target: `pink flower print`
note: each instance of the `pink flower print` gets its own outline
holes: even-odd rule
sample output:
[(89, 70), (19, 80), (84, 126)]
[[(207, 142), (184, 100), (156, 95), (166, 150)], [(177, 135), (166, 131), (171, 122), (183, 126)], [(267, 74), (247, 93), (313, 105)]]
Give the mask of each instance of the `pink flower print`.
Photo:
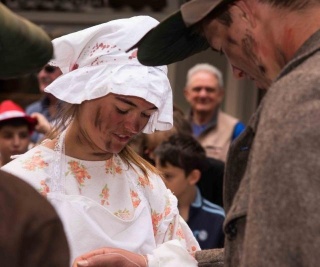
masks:
[(192, 245), (189, 251), (189, 253), (193, 253), (197, 251), (198, 250), (196, 246), (193, 245), (193, 247)]
[(180, 225), (179, 224), (176, 234), (176, 236), (179, 237), (180, 241), (181, 239), (184, 240), (185, 238), (184, 234)]
[(84, 186), (85, 179), (91, 179), (91, 177), (88, 173), (84, 165), (80, 164), (78, 163), (80, 162), (74, 161), (73, 160), (68, 162), (69, 167), (69, 171), (71, 171), (72, 175), (75, 177), (78, 182), (78, 183), (80, 186)]
[(79, 68), (79, 65), (76, 63), (72, 66), (71, 71), (75, 70)]
[(147, 179), (149, 178), (144, 176), (144, 177), (139, 176), (138, 181), (138, 185), (142, 186), (143, 187), (149, 186), (151, 190), (152, 188), (153, 190), (153, 185), (151, 184), (149, 179)]
[(124, 220), (126, 220), (131, 219), (131, 215), (129, 211), (130, 210), (125, 209), (123, 210), (119, 210), (113, 214), (116, 214), (114, 215)]
[(157, 211), (152, 210), (151, 213), (153, 227), (154, 235), (155, 237), (156, 235), (157, 234), (160, 222), (162, 220), (163, 216), (162, 214), (155, 212)]
[(166, 201), (164, 213), (164, 217), (168, 216), (171, 212), (171, 208), (170, 203), (171, 205), (169, 198), (167, 198)]
[(122, 169), (120, 165), (120, 161), (118, 160), (113, 160), (113, 158), (106, 160), (105, 170), (107, 174), (120, 174), (122, 173)]
[(131, 194), (131, 198), (134, 208), (137, 208), (139, 205), (141, 201), (139, 197), (137, 192), (132, 190), (130, 190)]
[(109, 189), (107, 185), (105, 185), (102, 190), (101, 194), (99, 195), (101, 198), (101, 205), (109, 205), (109, 202), (108, 201), (110, 196), (109, 193)]
[(22, 163), (24, 168), (30, 171), (34, 171), (37, 169), (42, 169), (48, 166), (48, 163), (47, 163), (43, 160), (41, 155), (41, 151), (37, 151), (30, 159), (27, 159), (23, 162)]
[(170, 223), (168, 228), (169, 230), (168, 229), (169, 232), (169, 236), (171, 240), (173, 237), (173, 231), (174, 227), (172, 223)]
[(138, 50), (137, 49), (133, 51), (129, 57), (129, 59), (137, 58), (137, 52)]
[(41, 180), (40, 185), (40, 190), (39, 190), (42, 196), (43, 195), (45, 197), (48, 195), (46, 194), (50, 192), (50, 189), (46, 183), (45, 180)]

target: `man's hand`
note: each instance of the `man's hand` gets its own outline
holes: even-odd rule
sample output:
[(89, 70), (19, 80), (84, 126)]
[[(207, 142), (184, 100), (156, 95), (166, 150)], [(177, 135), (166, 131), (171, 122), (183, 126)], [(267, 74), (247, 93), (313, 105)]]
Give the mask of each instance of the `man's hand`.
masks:
[(110, 267), (108, 266), (117, 267), (147, 267), (147, 257), (140, 254), (133, 253), (129, 251), (121, 249), (113, 248), (103, 248), (101, 249), (95, 250), (76, 258), (73, 264), (73, 267)]

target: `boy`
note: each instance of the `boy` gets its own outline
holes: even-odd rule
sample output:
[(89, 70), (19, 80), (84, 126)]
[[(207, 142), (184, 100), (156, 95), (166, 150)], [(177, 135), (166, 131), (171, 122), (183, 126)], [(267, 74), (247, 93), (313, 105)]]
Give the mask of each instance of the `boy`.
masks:
[(174, 193), (178, 200), (178, 206), (180, 214), (188, 224), (202, 249), (217, 248), (223, 247), (224, 237), (223, 231), (224, 211), (221, 207), (208, 201), (201, 196), (200, 191), (196, 185), (200, 178), (202, 172), (206, 167), (207, 162), (205, 152), (201, 145), (191, 135), (177, 134), (173, 134), (170, 138), (159, 145), (154, 152), (155, 156), (156, 167), (162, 172), (164, 181), (167, 187)]
[(30, 117), (24, 112), (22, 108), (12, 101), (10, 100), (5, 100), (0, 105), (0, 166), (4, 165), (11, 161), (11, 156), (25, 153), (28, 149), (31, 134), (34, 129), (36, 122), (36, 120)]

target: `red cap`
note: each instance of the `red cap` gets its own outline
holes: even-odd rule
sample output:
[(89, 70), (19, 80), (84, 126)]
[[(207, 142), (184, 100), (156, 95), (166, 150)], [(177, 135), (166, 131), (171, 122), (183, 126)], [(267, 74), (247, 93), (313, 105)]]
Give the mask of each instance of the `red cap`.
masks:
[(0, 105), (0, 122), (16, 118), (24, 118), (27, 122), (29, 126), (29, 128), (31, 132), (33, 131), (36, 124), (37, 124), (37, 120), (34, 118), (33, 118), (26, 114), (22, 107), (21, 107), (12, 101), (10, 100), (4, 100)]

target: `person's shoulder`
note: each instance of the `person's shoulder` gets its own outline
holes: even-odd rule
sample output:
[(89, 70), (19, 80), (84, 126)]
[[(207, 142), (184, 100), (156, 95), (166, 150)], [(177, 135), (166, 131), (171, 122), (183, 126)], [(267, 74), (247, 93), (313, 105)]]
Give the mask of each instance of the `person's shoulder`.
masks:
[(209, 169), (213, 168), (224, 169), (225, 165), (226, 164), (222, 161), (221, 160), (210, 157), (206, 157), (206, 160), (208, 168)]
[[(16, 261), (12, 260), (14, 256), (19, 258), (19, 262), (23, 262), (25, 266), (39, 266), (35, 263), (43, 262), (47, 260), (48, 266), (67, 266), (69, 259), (69, 250), (67, 240), (64, 232), (62, 223), (58, 215), (52, 205), (31, 186), (22, 180), (10, 174), (0, 170), (0, 209), (3, 216), (0, 221), (0, 226), (2, 230), (2, 240), (0, 240), (0, 247), (5, 246), (8, 250), (8, 254), (4, 264), (6, 266), (15, 266)], [(36, 242), (30, 247), (31, 240)], [(47, 251), (50, 246), (50, 253)]]
[(232, 138), (233, 141), (235, 139), (245, 130), (246, 126), (243, 122), (239, 121), (235, 124), (233, 133)]
[(19, 155), (16, 155), (14, 159), (5, 165), (1, 167), (1, 170), (5, 171), (14, 175), (24, 180), (28, 179), (28, 182), (36, 181), (35, 177), (31, 178), (29, 173), (31, 172), (35, 175), (40, 176), (40, 171), (47, 171), (50, 164), (54, 159), (54, 154), (53, 156), (54, 151), (41, 145), (38, 145), (23, 154)]
[(26, 110), (26, 113), (30, 115), (35, 112), (41, 112), (41, 102), (42, 104), (41, 100), (39, 100), (34, 102), (33, 102), (27, 106), (26, 107), (25, 112)]
[(204, 198), (203, 199), (203, 203), (201, 208), (205, 211), (209, 213), (225, 217), (225, 213), (223, 208), (220, 206), (211, 202), (208, 200)]
[[(8, 204), (8, 202), (13, 209), (14, 207), (14, 212), (21, 215), (28, 213), (32, 216), (47, 218), (48, 219), (56, 219), (57, 216), (54, 209), (48, 201), (31, 186), (26, 182), (19, 178), (13, 175), (2, 170), (0, 170), (0, 193), (2, 196), (2, 205), (4, 201)], [(34, 213), (33, 215), (30, 213)]]

